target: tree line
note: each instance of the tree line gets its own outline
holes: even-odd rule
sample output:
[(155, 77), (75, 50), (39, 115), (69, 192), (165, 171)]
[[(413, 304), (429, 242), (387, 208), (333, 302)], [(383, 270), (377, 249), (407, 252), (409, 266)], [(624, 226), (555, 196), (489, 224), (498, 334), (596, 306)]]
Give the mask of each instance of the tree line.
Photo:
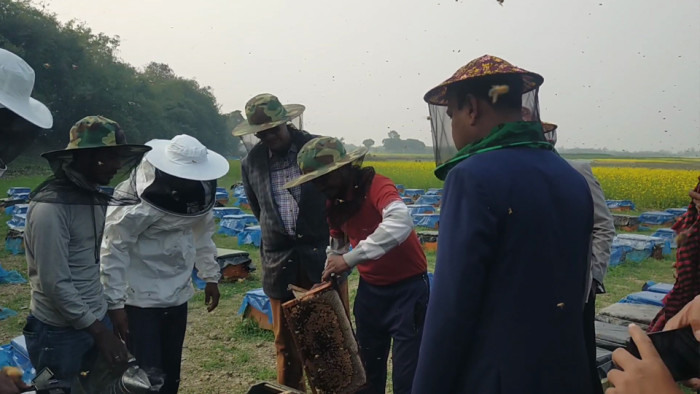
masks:
[(118, 122), (126, 132), (129, 143), (143, 143), (154, 138), (168, 139), (184, 133), (195, 137), (207, 146), (225, 155), (237, 153), (239, 140), (231, 136), (230, 130), (243, 119), (239, 110), (223, 115), (210, 87), (200, 85), (197, 81), (177, 76), (167, 64), (152, 62), (142, 69), (138, 69), (120, 60), (116, 54), (120, 44), (119, 37), (111, 37), (101, 33), (95, 33), (84, 24), (73, 21), (61, 24), (55, 15), (43, 9), (36, 8), (27, 0), (0, 0), (0, 47), (15, 53), (27, 61), (37, 74), (33, 96), (48, 105), (54, 117), (53, 130), (42, 135), (35, 146), (38, 150), (59, 149), (67, 144), (69, 130), (73, 123), (87, 115), (103, 115)]

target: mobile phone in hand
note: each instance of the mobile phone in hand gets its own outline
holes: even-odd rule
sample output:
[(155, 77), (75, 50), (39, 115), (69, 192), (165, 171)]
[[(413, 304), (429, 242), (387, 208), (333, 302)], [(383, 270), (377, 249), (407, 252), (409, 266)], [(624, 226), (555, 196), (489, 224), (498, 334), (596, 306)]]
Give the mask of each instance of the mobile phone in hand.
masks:
[[(697, 341), (690, 326), (679, 329), (659, 332), (649, 334), (649, 337), (664, 363), (671, 373), (672, 377), (677, 381), (687, 380), (696, 377), (700, 377), (700, 342)], [(636, 357), (641, 359), (637, 346), (630, 337), (627, 343), (626, 350)]]

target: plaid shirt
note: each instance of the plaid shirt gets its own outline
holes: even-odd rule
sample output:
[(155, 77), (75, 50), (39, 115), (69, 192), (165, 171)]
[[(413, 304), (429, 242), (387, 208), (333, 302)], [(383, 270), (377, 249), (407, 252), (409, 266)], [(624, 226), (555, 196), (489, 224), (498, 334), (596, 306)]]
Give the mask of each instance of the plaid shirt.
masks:
[(269, 153), (269, 165), (271, 180), (272, 193), (287, 234), (294, 235), (296, 231), (296, 223), (299, 211), (298, 202), (301, 197), (301, 187), (297, 186), (290, 189), (284, 189), (282, 185), (302, 175), (299, 167), (297, 163), (297, 156), (298, 150), (293, 144), (288, 153), (283, 156), (279, 156)]

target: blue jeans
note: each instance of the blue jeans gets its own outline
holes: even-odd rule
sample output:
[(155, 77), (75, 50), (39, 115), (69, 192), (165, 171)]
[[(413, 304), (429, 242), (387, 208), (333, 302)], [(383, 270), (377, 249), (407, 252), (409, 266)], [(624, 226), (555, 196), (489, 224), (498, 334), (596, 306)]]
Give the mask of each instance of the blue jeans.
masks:
[[(23, 330), (30, 359), (38, 374), (43, 368), (48, 367), (53, 373), (55, 379), (63, 381), (70, 385), (73, 380), (87, 367), (92, 365), (99, 354), (92, 337), (86, 329), (78, 330), (71, 327), (57, 327), (41, 322), (30, 314)], [(111, 331), (112, 325), (107, 315), (101, 320)]]

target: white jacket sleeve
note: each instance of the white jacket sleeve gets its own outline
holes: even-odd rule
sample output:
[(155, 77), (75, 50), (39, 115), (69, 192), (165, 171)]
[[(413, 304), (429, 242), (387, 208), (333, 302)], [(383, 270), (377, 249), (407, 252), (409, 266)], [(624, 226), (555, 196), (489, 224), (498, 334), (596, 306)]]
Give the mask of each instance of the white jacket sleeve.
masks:
[(212, 237), (216, 230), (216, 226), (212, 210), (205, 215), (197, 222), (193, 228), (193, 233), (196, 251), (195, 264), (200, 278), (208, 283), (218, 283), (221, 276), (220, 271), (220, 266), (216, 260), (217, 254), (217, 249)]
[(373, 233), (364, 240), (359, 242), (355, 248), (343, 256), (347, 264), (351, 267), (368, 260), (376, 260), (383, 256), (397, 246), (404, 242), (410, 235), (413, 230), (413, 222), (407, 207), (403, 201), (395, 201), (386, 206), (382, 212), (382, 221)]
[(109, 310), (123, 308), (127, 297), (127, 284), (126, 272), (130, 263), (130, 250), (137, 241), (141, 233), (158, 220), (163, 214), (147, 205), (142, 203), (131, 206), (116, 206), (108, 208), (105, 221), (105, 226), (100, 255), (101, 267), (101, 279)]

